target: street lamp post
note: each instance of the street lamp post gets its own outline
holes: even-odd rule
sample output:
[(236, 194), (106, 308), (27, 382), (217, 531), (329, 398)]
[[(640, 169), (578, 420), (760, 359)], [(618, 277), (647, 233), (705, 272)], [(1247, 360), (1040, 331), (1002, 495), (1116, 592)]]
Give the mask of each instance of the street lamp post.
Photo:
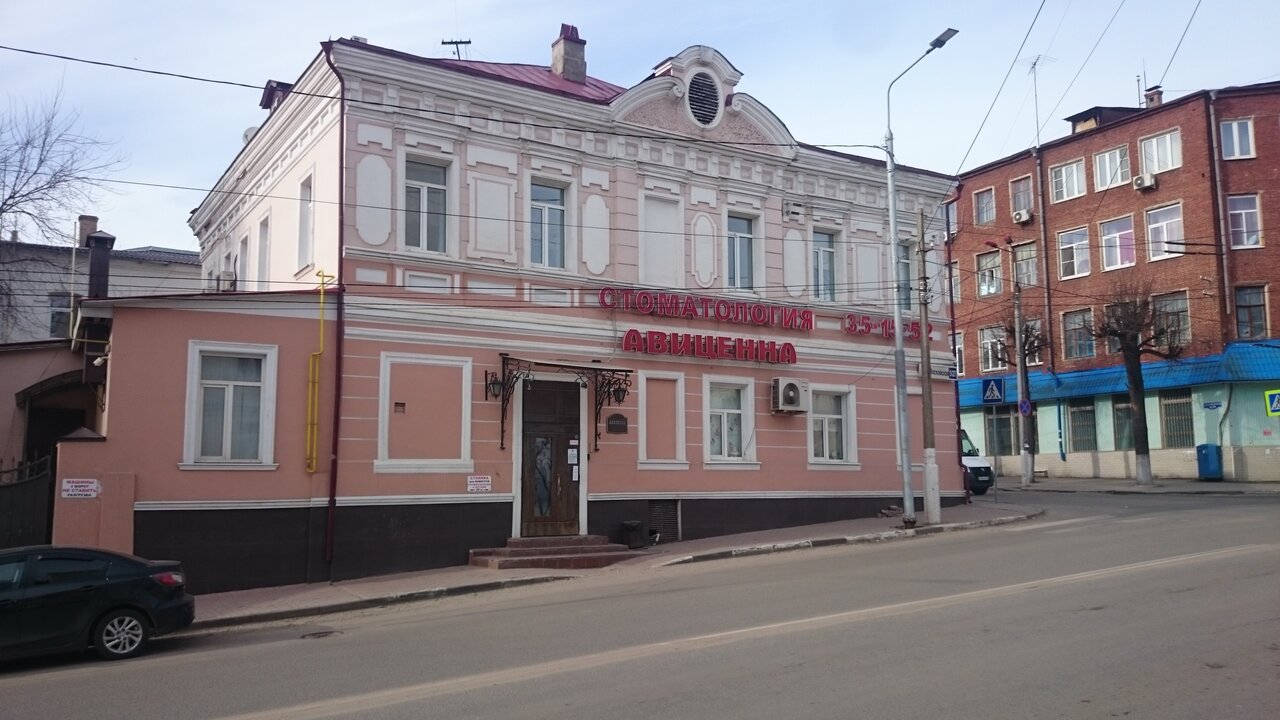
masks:
[(909, 296), (908, 288), (904, 287), (903, 278), (910, 276), (902, 268), (903, 256), (898, 229), (895, 174), (896, 168), (891, 121), (891, 94), (893, 85), (933, 51), (942, 47), (959, 32), (954, 29), (948, 29), (930, 43), (929, 48), (890, 83), (886, 92), (886, 129), (885, 142), (889, 220), (889, 235), (894, 287), (893, 313), (894, 333), (895, 389), (898, 452), (903, 486), (903, 521), (905, 526), (912, 527), (916, 522), (912, 487), (907, 405), (907, 376), (904, 345), (903, 318), (903, 303)]

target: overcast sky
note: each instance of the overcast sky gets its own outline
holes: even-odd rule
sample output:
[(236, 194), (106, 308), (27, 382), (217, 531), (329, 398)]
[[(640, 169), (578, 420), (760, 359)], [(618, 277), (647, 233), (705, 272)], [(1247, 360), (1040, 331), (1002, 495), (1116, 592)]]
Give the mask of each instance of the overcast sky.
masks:
[[(561, 22), (576, 24), (586, 42), (588, 74), (625, 87), (639, 83), (660, 60), (700, 43), (719, 49), (744, 75), (738, 87), (771, 108), (801, 142), (881, 145), (885, 128), (885, 88), (942, 31), (953, 26), (960, 34), (910, 72), (893, 90), (893, 120), (898, 162), (952, 174), (1030, 146), (1036, 137), (1030, 64), (1039, 55), (1039, 113), (1046, 140), (1066, 133), (1063, 117), (1095, 105), (1136, 105), (1141, 74), (1151, 86), (1163, 80), (1167, 98), (1206, 88), (1280, 79), (1275, 33), (1280, 26), (1280, 3), (1275, 0), (1200, 0), (1146, 0), (1046, 0), (1023, 51), (1017, 51), (1040, 6), (1038, 0), (956, 2), (836, 0), (828, 2), (742, 0), (735, 2), (568, 0), (247, 1), (243, 2), (0, 0), (0, 44), (129, 65), (260, 85), (268, 79), (295, 80), (326, 39), (362, 35), (372, 43), (426, 56), (446, 56), (441, 39), (471, 39), (464, 59), (546, 64)], [(245, 129), (263, 121), (258, 92), (0, 51), (0, 89), (11, 103), (41, 102), (61, 83), (66, 104), (80, 113), (83, 132), (112, 141), (126, 162), (114, 179), (210, 188), (237, 152)], [(203, 193), (118, 184), (84, 212), (101, 216), (101, 228), (118, 236), (120, 247), (151, 245), (198, 249), (185, 220)], [(1014, 68), (983, 130), (977, 132), (1012, 61)], [(1195, 10), (1180, 50), (1174, 51)]]

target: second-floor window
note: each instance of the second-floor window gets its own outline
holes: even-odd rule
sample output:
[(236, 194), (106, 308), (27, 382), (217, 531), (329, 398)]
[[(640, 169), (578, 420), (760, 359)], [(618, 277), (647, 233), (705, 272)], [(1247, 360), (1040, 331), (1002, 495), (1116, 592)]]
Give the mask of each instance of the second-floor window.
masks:
[(753, 289), (753, 220), (745, 218), (730, 216), (728, 220), (727, 255), (728, 273), (727, 277), (728, 287), (739, 289)]
[(1079, 160), (1072, 163), (1051, 168), (1052, 199), (1055, 203), (1081, 196), (1085, 194), (1084, 165), (1084, 160)]
[(1267, 324), (1265, 296), (1265, 287), (1260, 286), (1240, 287), (1235, 289), (1235, 302), (1237, 329), (1237, 337), (1241, 339), (1254, 339), (1267, 337)]
[(1002, 291), (1001, 260), (999, 250), (977, 255), (977, 297), (983, 297), (998, 294)]
[(1132, 216), (1106, 221), (1100, 224), (1101, 241), (1104, 271), (1134, 265), (1136, 261)]
[(1231, 244), (1231, 248), (1243, 248), (1260, 247), (1261, 240), (1258, 200), (1258, 195), (1228, 196), (1228, 208)]
[(1038, 254), (1036, 245), (1031, 242), (1013, 247), (1014, 269), (1015, 281), (1024, 288), (1034, 286), (1038, 279)]
[(536, 183), (531, 185), (530, 228), (530, 263), (535, 266), (560, 269), (565, 268), (565, 189)]
[(1090, 273), (1090, 260), (1087, 228), (1080, 228), (1059, 234), (1060, 274), (1060, 279), (1067, 279), (1084, 276)]
[(299, 213), (297, 255), (297, 264), (299, 269), (305, 268), (313, 263), (313, 226), (314, 218), (313, 185), (312, 178), (308, 177), (299, 185)]
[(404, 247), (442, 253), (447, 252), (446, 235), (446, 209), (447, 187), (446, 168), (441, 166), (409, 159), (405, 164), (405, 178)]
[(1152, 299), (1154, 322), (1155, 330), (1164, 332), (1163, 345), (1170, 346), (1185, 347), (1190, 339), (1190, 333), (1188, 299), (1186, 292), (1179, 292), (1157, 296)]
[(1181, 204), (1147, 211), (1147, 230), (1149, 245), (1149, 257), (1153, 260), (1176, 256), (1182, 254), (1184, 248), (1183, 241), (1182, 212)]
[(953, 352), (958, 377), (965, 375), (964, 368), (964, 336), (963, 332), (957, 332), (952, 335)]
[(70, 338), (70, 323), (73, 305), (73, 295), (68, 292), (52, 292), (48, 294), (49, 316), (49, 338)]
[(270, 218), (263, 218), (260, 222), (258, 228), (258, 235), (256, 277), (259, 284), (258, 290), (267, 290), (266, 283), (270, 277), (270, 259), (271, 255), (270, 242)]
[(1069, 359), (1083, 358), (1095, 356), (1095, 349), (1094, 338), (1092, 332), (1092, 312), (1088, 309), (1063, 313), (1063, 342), (1064, 358)]
[(1241, 119), (1225, 120), (1220, 123), (1222, 150), (1222, 159), (1243, 159), (1255, 157), (1253, 145), (1253, 132), (1252, 119)]
[(1027, 350), (1026, 355), (1026, 361), (1028, 365), (1039, 365), (1043, 363), (1042, 352), (1043, 343), (1042, 339), (1042, 321), (1038, 317), (1024, 321), (1024, 346)]
[(1182, 162), (1181, 143), (1179, 130), (1175, 130), (1156, 136), (1141, 140), (1142, 162), (1143, 173), (1154, 174), (1181, 167)]
[(1121, 146), (1095, 155), (1095, 187), (1098, 191), (1129, 183), (1131, 179), (1128, 150), (1128, 146)]
[(995, 210), (994, 189), (990, 188), (983, 190), (974, 193), (975, 219), (975, 225), (989, 225), (994, 223), (995, 219)]
[(1012, 211), (1029, 210), (1033, 209), (1032, 181), (1030, 177), (1024, 177), (1012, 181), (1010, 185), (1011, 203)]
[(835, 274), (836, 258), (835, 239), (832, 233), (814, 231), (813, 235), (812, 248), (812, 257), (813, 277), (812, 296), (816, 299), (830, 301), (835, 301)]
[(987, 372), (1001, 370), (1007, 367), (1004, 351), (1006, 328), (999, 326), (980, 328), (980, 371)]

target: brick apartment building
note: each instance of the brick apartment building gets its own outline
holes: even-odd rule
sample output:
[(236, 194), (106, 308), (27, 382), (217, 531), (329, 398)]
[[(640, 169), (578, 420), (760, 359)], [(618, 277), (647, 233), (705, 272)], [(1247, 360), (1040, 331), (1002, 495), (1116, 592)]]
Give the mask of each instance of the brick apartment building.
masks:
[[(1280, 416), (1266, 391), (1280, 387), (1280, 343), (1275, 340), (1280, 253), (1273, 231), (1280, 219), (1280, 82), (1196, 92), (1166, 103), (1158, 86), (1148, 91), (1144, 108), (1095, 107), (1069, 117), (1072, 134), (962, 173), (954, 200), (951, 269), (961, 426), (1006, 475), (1017, 474), (1020, 439), (1012, 347), (1012, 302), (1015, 285), (1021, 285), (1024, 320), (1037, 328), (1045, 346), (1028, 368), (1036, 472), (1052, 476), (1132, 477), (1134, 462), (1128, 391), (1120, 354), (1089, 333), (1122, 282), (1149, 284), (1160, 323), (1177, 331), (1185, 351), (1177, 362), (1144, 358), (1143, 369), (1153, 472), (1156, 477), (1198, 477), (1197, 445), (1220, 445), (1226, 479), (1280, 481)], [(1004, 402), (983, 402), (983, 378), (1006, 377)]]

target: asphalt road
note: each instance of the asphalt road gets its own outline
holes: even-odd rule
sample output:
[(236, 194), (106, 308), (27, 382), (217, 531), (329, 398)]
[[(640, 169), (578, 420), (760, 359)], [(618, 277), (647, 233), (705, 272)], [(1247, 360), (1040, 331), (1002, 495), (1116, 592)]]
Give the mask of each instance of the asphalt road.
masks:
[(574, 581), (329, 617), (321, 621), (275, 624), (157, 641), (148, 657), (117, 663), (66, 657), (0, 665), (0, 718), (528, 718), (587, 719), (720, 718), (1277, 718), (1280, 709), (1280, 499), (1018, 494), (1017, 502), (1049, 508), (1039, 521), (879, 545), (830, 548), (669, 568), (617, 570)]

